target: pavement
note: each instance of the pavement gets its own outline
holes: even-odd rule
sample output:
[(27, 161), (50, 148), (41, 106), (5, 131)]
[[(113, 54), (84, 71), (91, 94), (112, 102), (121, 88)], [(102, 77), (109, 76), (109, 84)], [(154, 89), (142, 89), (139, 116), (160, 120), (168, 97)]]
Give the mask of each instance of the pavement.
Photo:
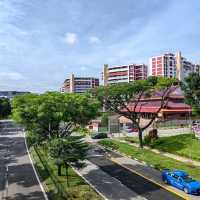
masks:
[(46, 200), (47, 198), (43, 192), (30, 160), (26, 147), (25, 141), (24, 134), (21, 128), (9, 120), (0, 121), (0, 199), (3, 200)]
[[(123, 166), (121, 163), (117, 163), (117, 160), (113, 160), (119, 157), (117, 154), (106, 150), (96, 144), (92, 144), (90, 149), (85, 167), (81, 169), (77, 169), (79, 174), (85, 179), (103, 196), (108, 200), (177, 200), (186, 199), (184, 195), (183, 196), (167, 190), (159, 185), (144, 177), (130, 170), (127, 166)], [(140, 168), (140, 163), (138, 162), (136, 167)], [(141, 170), (146, 170), (143, 165)], [(148, 172), (151, 173), (151, 171)]]

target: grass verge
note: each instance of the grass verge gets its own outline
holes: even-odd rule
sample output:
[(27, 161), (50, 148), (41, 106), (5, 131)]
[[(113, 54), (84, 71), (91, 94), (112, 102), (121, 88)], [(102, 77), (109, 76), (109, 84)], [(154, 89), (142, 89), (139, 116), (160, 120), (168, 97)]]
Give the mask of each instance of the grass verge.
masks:
[[(194, 134), (184, 134), (180, 135), (165, 137), (161, 137), (150, 145), (151, 148), (154, 148), (160, 150), (164, 152), (167, 152), (185, 157), (199, 161), (200, 161), (200, 140), (196, 139)], [(122, 139), (132, 143), (138, 143), (138, 138), (128, 137)]]
[[(118, 141), (110, 139), (105, 139), (101, 141), (98, 143), (106, 147), (110, 148), (115, 147), (113, 148), (121, 153), (122, 153), (132, 157), (133, 159), (135, 158), (141, 161), (143, 161), (147, 163), (148, 165), (152, 165), (156, 168), (161, 170), (165, 168), (174, 169), (178, 169), (183, 170), (187, 172), (192, 176), (197, 179), (200, 180), (200, 168), (198, 167), (196, 167), (188, 163), (188, 164), (178, 161), (168, 157), (157, 154), (149, 150), (143, 149), (138, 148), (130, 145), (127, 143), (125, 143)], [(112, 146), (111, 144), (112, 142)]]
[(50, 199), (55, 200), (61, 200), (65, 199), (70, 200), (102, 200), (102, 197), (101, 197), (80, 177), (71, 167), (69, 170), (68, 180), (64, 173), (62, 173), (62, 176), (57, 176), (57, 167), (55, 164), (53, 159), (49, 158), (48, 154), (49, 153), (43, 149), (45, 148), (39, 147), (37, 148), (31, 148), (30, 151), (32, 156), (34, 160), (35, 166), (42, 180), (46, 190)]

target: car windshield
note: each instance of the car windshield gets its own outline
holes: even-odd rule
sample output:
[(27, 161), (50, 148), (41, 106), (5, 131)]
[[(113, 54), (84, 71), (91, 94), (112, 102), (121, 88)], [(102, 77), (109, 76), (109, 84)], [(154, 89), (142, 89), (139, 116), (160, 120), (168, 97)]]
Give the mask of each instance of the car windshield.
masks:
[(185, 182), (189, 183), (194, 181), (191, 177), (187, 175), (188, 176), (183, 176), (182, 178)]

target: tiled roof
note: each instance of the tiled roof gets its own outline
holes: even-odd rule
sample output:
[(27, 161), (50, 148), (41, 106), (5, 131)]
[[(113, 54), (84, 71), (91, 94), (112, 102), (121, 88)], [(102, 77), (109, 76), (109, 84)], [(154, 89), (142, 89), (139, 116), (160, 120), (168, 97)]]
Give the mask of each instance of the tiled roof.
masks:
[[(135, 109), (135, 112), (141, 112), (152, 113), (156, 113), (159, 109), (161, 106), (161, 101), (159, 100), (146, 100), (148, 101), (139, 102)], [(173, 110), (178, 112), (179, 111), (190, 111), (191, 113), (191, 106), (190, 106), (186, 104), (181, 102), (177, 102), (169, 100), (168, 102), (165, 101), (166, 104), (162, 110), (163, 111), (173, 111)], [(135, 103), (130, 103), (128, 106), (129, 110), (133, 112), (134, 112)], [(127, 111), (125, 107), (122, 111)]]

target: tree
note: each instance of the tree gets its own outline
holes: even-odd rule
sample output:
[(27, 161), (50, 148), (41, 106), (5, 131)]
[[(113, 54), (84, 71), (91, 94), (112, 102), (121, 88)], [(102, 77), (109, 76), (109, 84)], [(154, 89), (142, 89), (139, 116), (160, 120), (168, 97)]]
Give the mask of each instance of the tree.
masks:
[(192, 73), (187, 77), (186, 77), (184, 81), (181, 84), (181, 86), (184, 92), (185, 98), (185, 102), (190, 105), (192, 106), (194, 112), (198, 114), (200, 114), (200, 75), (196, 73)]
[(61, 176), (61, 170), (63, 165), (65, 165), (66, 170), (66, 174), (68, 177), (68, 169), (70, 165), (76, 165), (80, 163), (80, 161), (84, 160), (86, 157), (87, 152), (88, 150), (88, 146), (82, 139), (82, 137), (68, 136), (70, 137), (64, 138), (56, 138), (52, 140), (51, 139), (49, 150), (50, 156), (55, 159), (57, 167), (58, 167), (58, 176)]
[(69, 135), (73, 132), (77, 130), (81, 127), (85, 127), (85, 125), (87, 125), (91, 119), (93, 119), (98, 115), (99, 111), (99, 107), (100, 105), (98, 101), (94, 98), (93, 98), (86, 94), (87, 95), (81, 94), (65, 94), (64, 99), (63, 113), (61, 126), (60, 127), (60, 135), (58, 136), (63, 137)]
[[(167, 101), (166, 101), (168, 96), (171, 92), (171, 85), (177, 84), (177, 80), (172, 78), (156, 77), (150, 77), (146, 80), (141, 80), (135, 81), (131, 83), (126, 83), (114, 85), (104, 86), (97, 88), (93, 89), (92, 92), (93, 96), (97, 96), (96, 97), (106, 109), (108, 111), (114, 112), (131, 120), (134, 126), (137, 127), (140, 144), (140, 147), (143, 148), (143, 138), (142, 140), (143, 131), (149, 127), (153, 123), (161, 109), (166, 105)], [(142, 116), (138, 109), (141, 110), (144, 105), (141, 102), (141, 100), (148, 97), (149, 98), (155, 95), (156, 91), (160, 96), (160, 106), (156, 113), (153, 113), (150, 119), (146, 125), (141, 125), (141, 120)], [(130, 110), (130, 105), (131, 103), (134, 109)]]
[(11, 107), (9, 99), (5, 98), (0, 98), (0, 118), (7, 118), (11, 113)]
[(36, 121), (38, 105), (38, 95), (34, 94), (24, 94), (26, 95), (15, 96), (11, 102), (12, 112), (12, 118), (17, 122), (22, 125), (27, 131), (36, 130)]
[(93, 98), (88, 95), (72, 94), (63, 94), (55, 92), (49, 92), (40, 95), (32, 94), (27, 94), (22, 96), (18, 96), (13, 99), (12, 103), (13, 113), (13, 117), (16, 121), (24, 126), (27, 131), (33, 131), (41, 136), (44, 140), (54, 138), (65, 137), (69, 135), (80, 127), (86, 125), (91, 119), (95, 118), (98, 113), (99, 103)]

